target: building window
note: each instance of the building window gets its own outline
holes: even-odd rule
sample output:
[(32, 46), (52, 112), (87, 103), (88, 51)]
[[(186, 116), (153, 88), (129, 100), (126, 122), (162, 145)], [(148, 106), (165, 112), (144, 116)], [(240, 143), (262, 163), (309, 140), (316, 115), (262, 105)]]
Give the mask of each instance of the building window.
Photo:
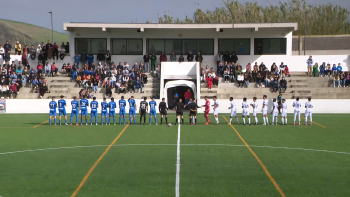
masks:
[(226, 50), (229, 54), (231, 54), (235, 51), (237, 55), (250, 55), (250, 38), (241, 38), (239, 39), (218, 39), (218, 50), (221, 54), (225, 54)]
[(285, 55), (286, 53), (286, 45), (287, 39), (285, 38), (258, 38), (254, 39), (255, 55)]
[(189, 53), (191, 50), (193, 54), (197, 54), (197, 52), (201, 52), (202, 55), (214, 55), (214, 40), (212, 39), (147, 39), (147, 50), (151, 55), (153, 52), (157, 55), (160, 55), (163, 51), (166, 55), (170, 55), (174, 50), (175, 54), (179, 55), (183, 54), (184, 55)]
[(102, 50), (103, 54), (107, 52), (107, 39), (103, 38), (76, 38), (75, 41), (75, 51), (79, 53), (80, 54), (84, 51), (87, 53), (92, 52), (92, 54), (96, 55)]
[(142, 55), (143, 51), (143, 40), (141, 39), (111, 39), (112, 53), (114, 55)]

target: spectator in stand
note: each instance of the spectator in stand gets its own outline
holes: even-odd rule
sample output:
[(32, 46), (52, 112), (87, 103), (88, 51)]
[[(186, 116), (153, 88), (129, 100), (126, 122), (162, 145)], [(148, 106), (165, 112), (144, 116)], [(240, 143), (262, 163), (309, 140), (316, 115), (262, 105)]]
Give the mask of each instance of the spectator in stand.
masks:
[(279, 88), (280, 92), (282, 92), (282, 88), (284, 88), (284, 93), (287, 89), (287, 81), (286, 81), (284, 76), (283, 75), (281, 81), (280, 79)]
[(22, 48), (20, 43), (18, 42), (20, 41), (17, 41), (15, 47), (15, 55), (21, 55), (22, 53)]
[(280, 71), (280, 75), (282, 76), (286, 76), (285, 69), (286, 67), (282, 61), (279, 67)]
[(128, 74), (124, 74), (124, 76), (122, 80), (123, 80), (123, 84), (126, 86), (127, 86), (129, 79), (129, 78)]
[(55, 43), (57, 42), (54, 42), (53, 47), (53, 60), (55, 60), (55, 56), (57, 61), (58, 59), (58, 52), (59, 54), (58, 45)]
[(332, 74), (333, 78), (338, 72), (338, 68), (337, 70), (336, 64), (333, 64), (332, 70)]
[(123, 71), (123, 66), (120, 61), (116, 68), (118, 71)]
[(186, 106), (192, 97), (193, 96), (191, 90), (189, 89), (188, 88), (184, 95), (185, 100), (185, 104)]
[(59, 56), (61, 61), (62, 62), (66, 54), (66, 51), (64, 47), (61, 47), (58, 52), (59, 52)]
[(157, 58), (154, 52), (153, 52), (151, 56), (151, 70), (152, 72), (155, 71)]
[[(70, 63), (68, 63), (66, 69), (67, 76), (68, 75), (70, 75), (71, 74), (73, 69)], [(77, 71), (79, 68), (80, 67), (76, 67)]]
[(34, 48), (33, 44), (29, 50), (30, 57), (32, 60), (36, 60), (35, 59), (37, 55), (37, 50)]
[(23, 64), (27, 64), (28, 63), (27, 58), (27, 53), (25, 52), (23, 52), (21, 60), (22, 60)]
[(122, 83), (118, 89), (118, 94), (123, 93), (125, 94), (126, 93), (126, 89), (124, 85)]
[(94, 61), (94, 56), (91, 51), (90, 51), (88, 55), (87, 56), (88, 65), (91, 65)]
[(230, 81), (230, 72), (228, 68), (226, 68), (223, 75), (224, 77), (224, 79), (225, 83), (229, 83)]
[(68, 55), (70, 51), (69, 48), (69, 42), (66, 42), (65, 49), (65, 50)]
[(228, 51), (226, 51), (224, 55), (222, 57), (223, 62), (225, 62), (230, 63), (231, 61), (231, 59)]
[(340, 86), (340, 78), (338, 74), (336, 74), (333, 80), (333, 86), (335, 89), (335, 82), (339, 83), (338, 84), (338, 89)]
[(106, 85), (106, 97), (107, 97), (111, 98), (112, 96), (112, 88), (114, 88), (110, 85)]
[(10, 52), (12, 48), (11, 43), (10, 45), (8, 41), (7, 40), (4, 46), (5, 53), (9, 53)]
[(242, 75), (242, 71), (241, 67), (237, 67), (236, 72), (236, 77), (238, 80), (238, 75), (239, 77), (241, 73)]
[(238, 58), (236, 54), (236, 52), (233, 52), (230, 58), (231, 65), (232, 64), (236, 64), (238, 60)]
[(205, 82), (206, 74), (205, 70), (202, 68), (201, 69), (200, 74), (200, 78), (201, 82)]
[(146, 53), (143, 57), (145, 68), (145, 72), (149, 72), (150, 67), (149, 69), (149, 63), (150, 57), (148, 52), (146, 52)]
[(194, 54), (193, 56), (192, 51), (189, 51), (189, 54), (187, 56), (187, 60), (188, 62), (192, 62), (194, 58)]
[(54, 61), (53, 64), (51, 66), (51, 75), (53, 78), (55, 74), (57, 77), (58, 68), (55, 63)]
[(39, 55), (41, 53), (42, 49), (42, 45), (39, 44), (36, 50), (37, 55)]
[(181, 63), (182, 62), (184, 62), (184, 58), (183, 55), (180, 55), (179, 59), (177, 60)]
[(215, 57), (216, 64), (219, 65), (221, 62), (221, 55), (219, 51)]
[(139, 71), (144, 72), (145, 72), (145, 66), (143, 62), (140, 62), (139, 67)]
[(10, 61), (11, 57), (10, 58), (11, 54), (10, 55), (11, 51), (9, 50), (10, 51), (6, 52), (5, 51), (4, 58), (5, 63), (6, 61)]
[(61, 72), (62, 70), (62, 74), (66, 74), (67, 73), (66, 68), (67, 67), (65, 63), (62, 65)]
[(307, 64), (308, 72), (308, 76), (311, 77), (312, 75), (312, 70), (314, 62), (313, 61), (312, 56), (309, 56), (309, 60), (308, 58), (306, 62)]
[(207, 75), (206, 82), (207, 80), (208, 87), (208, 91), (212, 91), (213, 78), (211, 76)]
[(127, 67), (125, 67), (122, 73), (123, 75), (127, 74), (125, 75), (129, 75), (129, 69), (128, 71)]
[(2, 84), (2, 89), (1, 96), (5, 98), (7, 97), (9, 100), (10, 95), (10, 91), (9, 87), (6, 83), (5, 81), (5, 84)]
[(167, 60), (167, 58), (165, 54), (163, 53), (165, 52), (162, 52), (160, 58), (159, 57), (160, 63), (162, 62), (166, 62)]
[(258, 84), (258, 89), (260, 87), (261, 88), (262, 87), (262, 83), (261, 85), (263, 78), (260, 72), (259, 72), (257, 76), (256, 81)]
[(16, 73), (18, 77), (18, 78), (22, 78), (23, 69), (22, 66), (20, 66), (16, 69)]
[(19, 95), (20, 88), (24, 87), (23, 86), (22, 79), (21, 78), (17, 78), (16, 84), (17, 86), (17, 92)]
[(147, 81), (147, 76), (144, 71), (143, 73), (142, 71), (141, 76), (141, 78), (143, 82), (144, 85), (147, 84), (148, 80)]
[[(25, 46), (22, 50), (22, 52), (27, 54), (27, 56), (30, 52), (30, 50), (26, 44)], [(29, 58), (28, 55), (27, 58)]]
[(345, 80), (346, 78), (346, 87), (349, 87), (350, 83), (350, 73), (348, 72), (347, 72), (346, 76)]
[(270, 84), (270, 79), (269, 72), (264, 72), (264, 75), (262, 76), (266, 76), (264, 78), (265, 84), (265, 88), (268, 88)]
[(105, 60), (105, 55), (103, 51), (101, 49), (97, 56), (97, 61), (101, 62), (102, 64)]
[(278, 89), (278, 84), (279, 86), (278, 82), (278, 78), (276, 75), (273, 79), (273, 81), (272, 79), (270, 85), (272, 89), (273, 94), (274, 93), (276, 93)]
[[(263, 62), (261, 62), (261, 64), (259, 66), (259, 71), (260, 69), (261, 68), (264, 70), (267, 68)], [(256, 64), (257, 66), (257, 63)]]
[(316, 64), (313, 66), (313, 76), (315, 77), (319, 77), (319, 70), (318, 63), (314, 63)]
[(345, 88), (346, 78), (344, 73), (342, 72), (341, 71), (339, 75), (340, 77), (340, 84), (343, 84), (344, 89)]
[(330, 77), (332, 72), (332, 68), (329, 62), (326, 67), (326, 71), (327, 71), (326, 75), (329, 77)]
[(342, 67), (340, 63), (338, 63), (337, 70), (337, 74), (340, 74), (342, 71)]
[(51, 69), (51, 65), (50, 67), (49, 62), (46, 62), (45, 69), (45, 77), (49, 77), (50, 75)]
[(10, 92), (12, 96), (12, 98), (16, 98), (17, 96), (17, 92), (18, 94), (17, 89), (18, 84), (16, 82), (12, 82), (9, 88)]
[(230, 78), (230, 82), (234, 82), (235, 80), (235, 72), (236, 74), (235, 69), (234, 67), (230, 67), (230, 74), (229, 72)]
[(213, 85), (219, 86), (218, 85), (218, 79), (219, 81), (218, 75), (217, 77), (212, 67), (210, 70), (210, 74), (213, 79)]
[(53, 57), (53, 50), (54, 52), (53, 47), (51, 47), (47, 49), (47, 60), (51, 61), (51, 60)]
[(195, 57), (195, 61), (198, 62), (199, 62), (200, 66), (201, 69), (203, 58), (203, 57), (199, 51)]
[(252, 71), (251, 68), (252, 70), (251, 65), (249, 62), (246, 67), (246, 72), (251, 80), (252, 76)]
[(173, 51), (171, 55), (170, 56), (170, 61), (172, 62), (176, 62), (177, 60), (177, 58), (174, 51)]
[(158, 64), (155, 72), (156, 72), (156, 77), (157, 75), (158, 80), (160, 80), (160, 75), (161, 69), (160, 64)]
[(249, 75), (247, 74), (249, 73), (245, 73), (244, 76), (244, 82), (247, 88), (249, 87), (249, 83), (251, 79)]
[(140, 78), (138, 76), (134, 82), (134, 92), (138, 92), (143, 93), (142, 88), (142, 82)]
[(45, 52), (41, 51), (38, 57), (38, 61), (42, 62), (40, 63), (44, 65), (45, 63), (45, 58), (44, 53)]
[(80, 56), (80, 63), (81, 61), (83, 66), (87, 61), (87, 55), (85, 51), (85, 49)]
[(30, 71), (28, 67), (26, 66), (25, 65), (23, 72), (23, 74), (22, 75), (26, 77), (27, 80), (29, 77)]
[[(217, 66), (217, 75), (220, 76), (218, 75), (223, 76), (224, 72), (224, 70), (227, 70), (225, 68), (227, 67), (225, 66), (224, 68), (224, 66), (221, 61), (220, 61), (218, 65)], [(226, 64), (226, 62), (224, 63)], [(208, 65), (207, 66), (208, 68)]]
[(276, 67), (277, 69), (278, 71), (278, 69), (275, 62), (271, 65), (270, 71), (272, 72), (270, 73), (275, 73), (276, 71)]
[(134, 80), (131, 78), (129, 78), (127, 89), (127, 91), (128, 93), (130, 89), (131, 90), (130, 92), (131, 94), (133, 90), (134, 92)]
[(4, 60), (5, 49), (0, 45), (0, 55), (3, 60)]
[(238, 84), (238, 88), (240, 88), (244, 86), (244, 76), (242, 72), (238, 75), (237, 80)]
[(258, 68), (257, 66), (254, 66), (254, 68), (252, 72), (252, 77), (254, 82), (257, 82)]
[(107, 50), (107, 53), (105, 55), (105, 60), (109, 66), (111, 63), (111, 54), (109, 50)]
[(320, 65), (319, 69), (320, 73), (320, 77), (324, 77), (322, 76), (327, 74), (325, 72), (326, 68), (326, 65), (324, 61), (323, 64)]

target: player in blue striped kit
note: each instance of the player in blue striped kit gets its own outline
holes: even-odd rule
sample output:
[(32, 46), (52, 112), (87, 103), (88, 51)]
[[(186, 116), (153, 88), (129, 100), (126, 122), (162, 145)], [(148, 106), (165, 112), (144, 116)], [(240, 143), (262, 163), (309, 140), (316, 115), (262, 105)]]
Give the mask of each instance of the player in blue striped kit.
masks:
[(97, 122), (98, 114), (98, 102), (96, 101), (96, 97), (93, 97), (93, 101), (90, 104), (91, 109), (90, 118), (90, 122), (92, 126), (93, 122), (93, 118), (95, 118), (95, 124), (98, 125), (98, 120)]

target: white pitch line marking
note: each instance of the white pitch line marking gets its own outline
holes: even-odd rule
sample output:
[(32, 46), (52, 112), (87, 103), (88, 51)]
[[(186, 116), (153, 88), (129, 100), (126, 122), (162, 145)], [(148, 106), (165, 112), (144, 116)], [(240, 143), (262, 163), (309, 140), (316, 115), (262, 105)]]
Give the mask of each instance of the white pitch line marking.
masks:
[(175, 191), (176, 197), (179, 197), (180, 195), (180, 138), (181, 134), (180, 127), (181, 123), (180, 122), (180, 117), (178, 117), (178, 130), (177, 147), (177, 154), (176, 171), (176, 180)]

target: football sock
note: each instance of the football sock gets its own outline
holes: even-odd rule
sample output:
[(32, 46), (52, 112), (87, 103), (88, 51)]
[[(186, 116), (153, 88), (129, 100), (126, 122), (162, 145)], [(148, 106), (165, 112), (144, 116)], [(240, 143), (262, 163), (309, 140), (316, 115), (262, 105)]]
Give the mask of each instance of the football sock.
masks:
[(103, 122), (103, 117), (101, 117), (101, 124), (103, 124), (104, 120)]
[(51, 124), (51, 117), (49, 120), (49, 124)]
[(266, 124), (266, 120), (264, 116), (263, 119), (264, 124)]
[(274, 122), (274, 118), (276, 117), (272, 116), (272, 124)]
[(65, 119), (65, 124), (67, 124), (67, 119)]
[(144, 124), (146, 120), (146, 116), (144, 114)]
[(178, 118), (176, 118), (175, 124), (179, 123), (178, 122)]
[(161, 125), (163, 121), (163, 120), (162, 116), (161, 119)]
[(287, 116), (285, 119), (285, 124), (287, 124)]
[(85, 118), (85, 122), (87, 125), (88, 121), (88, 118), (86, 116)]
[(255, 123), (258, 123), (258, 119), (259, 118), (255, 117)]
[(294, 114), (294, 122), (293, 120), (294, 124), (296, 120), (296, 114)]
[(184, 123), (184, 119), (183, 118), (181, 119), (182, 123)]
[(195, 118), (193, 116), (192, 118), (192, 122), (195, 122)]
[(197, 118), (195, 118), (195, 123), (197, 123)]
[(276, 125), (278, 122), (278, 117), (276, 115), (275, 120)]
[(248, 119), (248, 123), (251, 124), (251, 121), (249, 117)]
[(300, 122), (300, 113), (298, 116), (299, 124)]
[(168, 123), (168, 121), (167, 117), (165, 117), (166, 123)]
[(282, 124), (284, 124), (284, 118), (281, 118)]
[(70, 124), (72, 124), (72, 122), (73, 116), (71, 114), (70, 119)]
[(98, 117), (96, 115), (95, 118), (95, 122), (97, 125), (98, 120), (97, 122)]
[(230, 118), (229, 122), (231, 125), (232, 119), (232, 118)]
[(124, 125), (125, 123), (125, 119), (126, 119), (124, 115), (123, 120)]
[(54, 122), (56, 125), (56, 118), (54, 118)]
[[(116, 121), (116, 118), (114, 116), (113, 118), (113, 122), (115, 125)], [(125, 123), (125, 119), (124, 117), (124, 121)]]
[(119, 118), (119, 124), (121, 124), (121, 115)]
[(236, 117), (237, 123), (239, 123), (238, 117)]
[(136, 123), (136, 116), (133, 116), (134, 122), (135, 125)]
[(310, 125), (312, 122), (312, 115), (310, 115), (309, 119), (310, 117)]
[(108, 123), (110, 124), (111, 121), (111, 117), (109, 117), (109, 119)]
[(142, 121), (142, 117), (144, 116), (140, 116), (140, 124)]
[(245, 118), (243, 118), (243, 124), (245, 124)]
[(157, 123), (157, 118), (155, 117), (154, 117), (156, 125)]
[(131, 116), (129, 116), (129, 122), (131, 125)]
[(266, 118), (266, 124), (269, 124), (268, 119), (268, 117), (264, 117)]
[(59, 119), (59, 124), (61, 124), (61, 119)]
[(149, 121), (150, 125), (151, 124), (151, 120), (152, 118), (150, 116)]
[(192, 118), (189, 118), (189, 123), (192, 123)]
[(218, 123), (219, 122), (218, 118), (215, 118), (216, 122)]

